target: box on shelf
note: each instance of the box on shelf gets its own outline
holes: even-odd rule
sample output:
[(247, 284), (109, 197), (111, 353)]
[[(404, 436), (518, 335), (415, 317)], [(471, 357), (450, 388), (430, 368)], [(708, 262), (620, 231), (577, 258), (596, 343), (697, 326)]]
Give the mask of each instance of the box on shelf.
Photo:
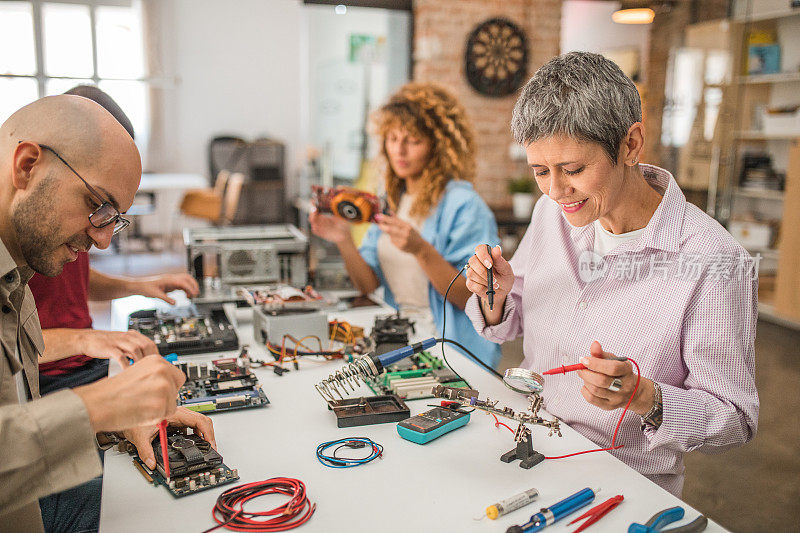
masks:
[(800, 136), (800, 107), (791, 112), (769, 112), (769, 110), (763, 110), (761, 119), (762, 123), (763, 133), (769, 135), (796, 135)]
[(748, 49), (748, 74), (752, 75), (771, 74), (775, 74), (780, 72), (780, 66), (781, 48), (779, 44), (751, 44)]
[(749, 250), (760, 250), (769, 248), (772, 240), (772, 226), (766, 223), (750, 221), (733, 220), (729, 222), (728, 229), (734, 238), (745, 248)]

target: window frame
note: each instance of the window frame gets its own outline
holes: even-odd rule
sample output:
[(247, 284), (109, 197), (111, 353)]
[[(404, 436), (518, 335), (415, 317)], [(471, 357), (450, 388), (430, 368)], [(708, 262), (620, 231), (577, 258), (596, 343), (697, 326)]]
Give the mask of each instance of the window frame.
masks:
[[(0, 73), (0, 78), (15, 79), (36, 79), (39, 99), (47, 94), (46, 89), (48, 80), (69, 79), (83, 79), (90, 80), (96, 87), (102, 81), (127, 81), (142, 82), (149, 85), (151, 81), (148, 77), (127, 78), (103, 77), (98, 76), (98, 67), (96, 12), (97, 7), (133, 7), (135, 0), (23, 0), (31, 5), (32, 13), (35, 63), (35, 74), (10, 74)], [(42, 9), (43, 3), (54, 3), (78, 5), (84, 5), (89, 7), (92, 51), (92, 77), (58, 76), (47, 75), (44, 68), (44, 39)]]

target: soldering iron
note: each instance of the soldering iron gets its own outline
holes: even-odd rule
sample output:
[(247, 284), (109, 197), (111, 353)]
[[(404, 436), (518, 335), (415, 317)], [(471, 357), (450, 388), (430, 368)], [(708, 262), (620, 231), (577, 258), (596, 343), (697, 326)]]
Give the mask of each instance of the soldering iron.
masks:
[[(352, 392), (365, 380), (376, 377), (382, 373), (385, 367), (412, 355), (432, 347), (436, 344), (436, 339), (432, 337), (379, 355), (374, 353), (363, 355), (334, 373), (314, 387), (327, 400), (336, 401), (335, 393), (341, 400), (347, 392), (346, 387), (350, 387)], [(344, 395), (340, 389), (344, 389)]]

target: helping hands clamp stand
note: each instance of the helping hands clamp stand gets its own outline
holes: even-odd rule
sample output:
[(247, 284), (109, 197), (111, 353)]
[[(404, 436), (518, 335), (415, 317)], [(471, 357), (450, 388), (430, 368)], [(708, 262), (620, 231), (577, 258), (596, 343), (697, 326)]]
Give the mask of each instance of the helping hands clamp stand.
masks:
[(500, 460), (506, 463), (519, 459), (521, 468), (527, 469), (531, 468), (545, 459), (544, 455), (534, 450), (532, 446), (532, 433), (525, 423), (539, 425), (549, 428), (549, 436), (556, 434), (561, 437), (560, 425), (558, 419), (547, 420), (538, 415), (543, 403), (540, 393), (543, 389), (543, 378), (537, 374), (524, 369), (515, 368), (505, 371), (503, 382), (506, 386), (515, 391), (527, 395), (529, 401), (528, 412), (516, 412), (509, 407), (497, 408), (498, 401), (487, 400), (478, 400), (478, 390), (453, 388), (440, 385), (435, 387), (432, 392), (436, 397), (458, 402), (465, 406), (469, 406), (499, 416), (511, 419), (519, 422), (514, 437), (516, 444), (515, 448), (501, 455)]

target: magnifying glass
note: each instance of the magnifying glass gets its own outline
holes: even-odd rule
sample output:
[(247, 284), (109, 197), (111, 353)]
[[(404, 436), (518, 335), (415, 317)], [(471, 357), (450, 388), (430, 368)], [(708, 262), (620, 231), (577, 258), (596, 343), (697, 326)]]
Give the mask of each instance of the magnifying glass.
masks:
[(540, 375), (529, 370), (521, 368), (511, 368), (504, 371), (503, 382), (509, 389), (522, 394), (542, 393), (544, 385), (544, 378)]

